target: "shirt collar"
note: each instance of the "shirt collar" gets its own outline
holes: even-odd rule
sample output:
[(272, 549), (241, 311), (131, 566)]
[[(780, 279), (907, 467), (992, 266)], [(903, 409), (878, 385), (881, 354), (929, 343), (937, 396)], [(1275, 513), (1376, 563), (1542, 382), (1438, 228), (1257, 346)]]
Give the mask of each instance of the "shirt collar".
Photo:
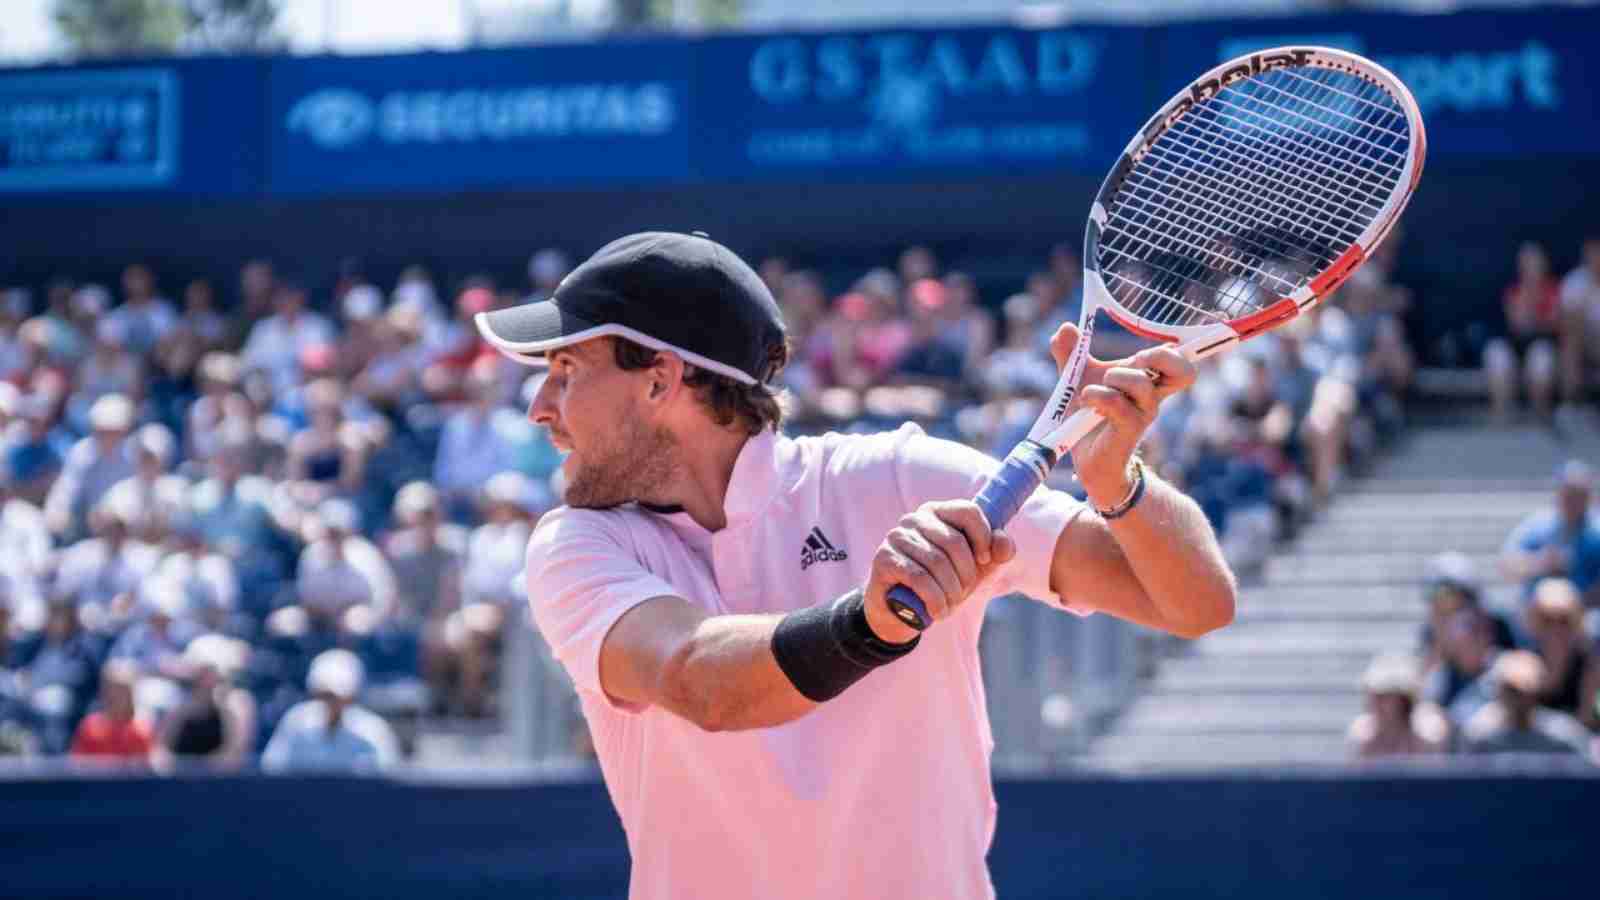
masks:
[(748, 439), (737, 457), (724, 502), (724, 510), (729, 526), (743, 523), (764, 512), (774, 499), (780, 487), (781, 459), (789, 449), (788, 443), (772, 431), (765, 428)]
[[(791, 443), (766, 428), (746, 441), (736, 459), (724, 502), (724, 513), (728, 527), (739, 525), (763, 513), (775, 498), (781, 486), (782, 461), (792, 450)], [(675, 527), (696, 532), (704, 532), (681, 507), (639, 503), (640, 508), (664, 517)]]

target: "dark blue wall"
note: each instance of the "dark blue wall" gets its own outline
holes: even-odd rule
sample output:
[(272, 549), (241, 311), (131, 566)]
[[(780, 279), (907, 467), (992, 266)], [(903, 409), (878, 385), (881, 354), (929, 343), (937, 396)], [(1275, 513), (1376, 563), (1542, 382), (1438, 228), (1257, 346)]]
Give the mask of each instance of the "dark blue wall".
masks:
[[(388, 898), (614, 898), (626, 895), (627, 852), (604, 787), (596, 783), (458, 786), (377, 781), (220, 779), (34, 780), (0, 784), (0, 896), (47, 900), (88, 897)], [(1219, 779), (1101, 778), (999, 782), (1000, 823), (989, 865), (1001, 898), (1330, 898), (1448, 898), (1456, 900), (1584, 896), (1593, 886), (1592, 849), (1600, 780), (1565, 777), (1251, 777)]]

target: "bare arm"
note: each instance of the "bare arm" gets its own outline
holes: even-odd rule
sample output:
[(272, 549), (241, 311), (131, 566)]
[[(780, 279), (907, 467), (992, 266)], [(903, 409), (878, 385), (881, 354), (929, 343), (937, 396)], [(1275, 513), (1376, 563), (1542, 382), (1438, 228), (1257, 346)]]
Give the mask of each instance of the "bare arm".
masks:
[[(615, 700), (660, 706), (710, 732), (776, 726), (803, 716), (819, 705), (800, 693), (778, 663), (771, 646), (782, 615), (710, 615), (683, 598), (663, 595), (641, 603), (622, 615), (604, 638), (600, 653), (600, 687)], [(992, 531), (972, 501), (929, 502), (903, 517), (877, 549), (863, 593), (867, 627), (884, 642), (899, 644), (917, 635), (889, 609), (886, 592), (897, 583), (908, 586), (922, 598), (936, 623), (949, 617), (993, 570), (1013, 558), (1017, 549), (1009, 537)]]
[[(1088, 597), (1103, 612), (1189, 639), (1227, 625), (1233, 618), (1236, 586), (1211, 527), (1194, 501), (1146, 470), (1144, 495), (1126, 514), (1109, 522), (1097, 515), (1077, 517), (1058, 540), (1051, 571), (1051, 586), (1063, 597)], [(1164, 398), (1194, 383), (1195, 366), (1172, 348), (1159, 346), (1117, 363), (1089, 362), (1080, 401), (1100, 414), (1106, 422), (1072, 449), (1075, 467), (1093, 505), (1108, 510), (1125, 501), (1134, 485), (1128, 463)], [(1077, 341), (1077, 328), (1066, 324), (1052, 339), (1052, 353), (1063, 366)]]
[[(1195, 638), (1232, 621), (1235, 583), (1207, 519), (1194, 501), (1146, 470), (1146, 494), (1128, 514), (1109, 523), (1097, 515), (1079, 516), (1061, 533), (1052, 561), (1051, 586), (1063, 597), (1091, 597), (1097, 609), (1111, 615), (1184, 638)], [(1110, 506), (1126, 495), (1125, 491), (1104, 504)]]
[(619, 619), (605, 638), (600, 655), (600, 677), (603, 690), (615, 700), (661, 707), (709, 731), (739, 730), (781, 724), (798, 718), (817, 706), (799, 693), (778, 666), (770, 646), (780, 615), (737, 615), (711, 616), (682, 598), (663, 595), (633, 607)]

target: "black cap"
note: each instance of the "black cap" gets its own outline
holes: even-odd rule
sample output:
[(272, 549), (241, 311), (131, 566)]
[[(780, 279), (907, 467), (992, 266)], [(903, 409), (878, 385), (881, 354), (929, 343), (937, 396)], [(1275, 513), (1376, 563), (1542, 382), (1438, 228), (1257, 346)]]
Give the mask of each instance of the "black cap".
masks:
[(730, 250), (701, 233), (687, 234), (648, 232), (626, 236), (606, 245), (569, 274), (548, 300), (476, 315), (475, 322), (484, 338), (504, 354), (519, 361), (538, 364), (549, 350), (600, 336), (622, 337), (651, 348), (676, 353), (687, 362), (752, 385), (772, 377), (771, 352), (784, 341), (784, 325), (776, 302), (758, 274)]

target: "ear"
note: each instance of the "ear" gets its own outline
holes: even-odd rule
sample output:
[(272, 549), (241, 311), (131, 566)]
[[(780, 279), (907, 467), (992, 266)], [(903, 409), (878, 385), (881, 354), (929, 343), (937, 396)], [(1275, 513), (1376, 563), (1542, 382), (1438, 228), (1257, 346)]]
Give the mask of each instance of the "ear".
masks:
[(669, 352), (658, 352), (653, 363), (646, 372), (647, 377), (645, 392), (646, 402), (664, 405), (671, 401), (683, 386), (683, 380), (685, 373), (685, 364), (677, 355)]

